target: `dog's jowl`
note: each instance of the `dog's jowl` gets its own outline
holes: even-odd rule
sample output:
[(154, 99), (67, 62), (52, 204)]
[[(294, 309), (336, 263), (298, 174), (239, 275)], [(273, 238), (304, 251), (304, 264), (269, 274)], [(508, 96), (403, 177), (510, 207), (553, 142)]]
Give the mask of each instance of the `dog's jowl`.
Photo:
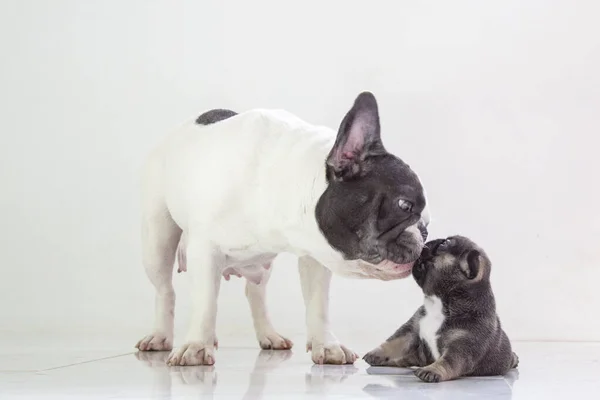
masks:
[(364, 357), (368, 364), (379, 366), (421, 367), (414, 372), (422, 381), (435, 382), (450, 380), (463, 376), (503, 375), (518, 365), (518, 357), (512, 351), (510, 341), (502, 328), (496, 312), (495, 301), (490, 282), (491, 262), (483, 250), (470, 240), (461, 236), (454, 236), (446, 239), (439, 239), (427, 243), (413, 270), (415, 280), (423, 290), (425, 297), (423, 306), (385, 342)]
[(246, 292), (258, 341), (262, 348), (289, 349), (293, 344), (275, 330), (268, 316), (265, 293), (272, 262), (278, 253), (289, 252), (298, 256), (301, 285), (306, 307), (307, 343), (315, 363), (352, 364), (358, 356), (339, 342), (330, 329), (328, 310), (329, 289), (332, 272), (345, 276), (388, 280), (408, 277), (423, 247), (428, 219), (424, 191), (416, 174), (399, 158), (387, 152), (380, 138), (380, 123), (376, 99), (366, 91), (359, 95), (341, 123), (337, 133), (329, 128), (311, 125), (285, 111), (256, 110), (240, 113), (222, 109), (208, 111), (174, 131), (149, 156), (145, 165), (142, 189), (142, 234), (143, 264), (156, 292), (154, 330), (136, 345), (141, 350), (172, 350), (175, 295), (171, 282), (176, 257), (180, 272), (187, 271), (192, 281), (193, 309), (189, 328), (182, 345), (171, 353), (167, 363), (174, 365), (199, 365), (215, 363), (217, 298), (222, 277), (246, 277)]

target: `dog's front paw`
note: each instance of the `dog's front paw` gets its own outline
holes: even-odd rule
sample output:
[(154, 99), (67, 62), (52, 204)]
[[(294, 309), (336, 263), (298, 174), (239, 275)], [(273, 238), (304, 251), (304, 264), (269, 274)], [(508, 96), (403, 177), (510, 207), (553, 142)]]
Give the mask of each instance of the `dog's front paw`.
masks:
[(135, 347), (141, 351), (168, 351), (172, 350), (173, 346), (173, 338), (163, 334), (157, 333), (146, 336), (139, 341), (137, 343)]
[(266, 332), (257, 334), (257, 338), (259, 342), (260, 347), (265, 350), (290, 350), (293, 346), (293, 342), (290, 340), (280, 335), (273, 331), (274, 332)]
[(174, 350), (170, 355), (166, 363), (171, 366), (184, 366), (207, 365), (213, 365), (215, 361), (214, 350), (214, 346), (208, 346), (201, 342), (189, 342)]
[(380, 346), (366, 354), (363, 358), (369, 365), (374, 366), (391, 366), (392, 364), (390, 360), (389, 354), (385, 353), (387, 352)]
[(425, 382), (432, 383), (436, 383), (442, 381), (442, 375), (437, 372), (433, 370), (426, 367), (424, 368), (420, 368), (416, 370), (415, 370), (414, 374), (420, 379)]
[(326, 344), (310, 342), (307, 345), (307, 351), (311, 351), (312, 360), (316, 364), (334, 364), (338, 365), (347, 364), (352, 364), (359, 358), (358, 355), (346, 347), (338, 343), (332, 343)]

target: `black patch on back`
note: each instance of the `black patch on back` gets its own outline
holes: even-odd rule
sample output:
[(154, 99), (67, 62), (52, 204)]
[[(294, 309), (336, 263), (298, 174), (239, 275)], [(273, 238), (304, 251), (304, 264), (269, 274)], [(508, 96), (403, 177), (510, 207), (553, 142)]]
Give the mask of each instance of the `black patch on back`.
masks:
[(215, 123), (229, 118), (238, 114), (232, 110), (224, 109), (214, 109), (206, 112), (202, 114), (196, 119), (196, 123), (202, 125), (207, 125)]

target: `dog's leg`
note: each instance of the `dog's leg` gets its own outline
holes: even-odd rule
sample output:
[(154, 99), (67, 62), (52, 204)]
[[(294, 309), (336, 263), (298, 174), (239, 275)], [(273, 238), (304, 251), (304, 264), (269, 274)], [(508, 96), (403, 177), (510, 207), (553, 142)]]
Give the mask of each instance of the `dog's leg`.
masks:
[(217, 307), (217, 301), (221, 277), (220, 270), (224, 262), (223, 256), (216, 254), (208, 242), (199, 235), (192, 233), (186, 238), (187, 244), (186, 254), (187, 270), (192, 276), (192, 316), (186, 340), (184, 345), (174, 350), (167, 361), (169, 365), (214, 365), (215, 357), (214, 353), (216, 338), (215, 331)]
[(261, 349), (287, 350), (292, 348), (293, 343), (288, 339), (278, 334), (272, 326), (268, 313), (266, 303), (266, 286), (268, 282), (272, 268), (266, 265), (264, 271), (261, 281), (257, 284), (247, 280), (245, 290), (246, 296), (248, 300), (253, 320), (255, 330)]
[(306, 321), (308, 334), (307, 349), (312, 352), (312, 360), (317, 364), (353, 364), (358, 357), (355, 353), (339, 343), (337, 339), (330, 330), (329, 313), (329, 291), (332, 272), (311, 257), (306, 256), (299, 259), (299, 269), (303, 295), (306, 308)]
[(173, 344), (175, 294), (172, 284), (172, 278), (176, 248), (181, 235), (181, 230), (172, 219), (166, 207), (158, 206), (145, 215), (142, 222), (142, 252), (143, 264), (147, 275), (156, 290), (155, 305), (155, 324), (154, 331), (140, 340), (135, 346), (142, 351), (159, 351), (172, 350)]

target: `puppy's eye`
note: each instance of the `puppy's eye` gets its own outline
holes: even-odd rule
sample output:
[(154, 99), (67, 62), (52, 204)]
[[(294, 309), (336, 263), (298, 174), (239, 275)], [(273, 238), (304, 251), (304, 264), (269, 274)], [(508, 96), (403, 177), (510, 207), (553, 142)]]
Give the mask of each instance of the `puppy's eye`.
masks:
[(401, 210), (407, 212), (411, 212), (413, 207), (412, 203), (406, 200), (400, 199), (398, 203)]
[(451, 242), (447, 239), (445, 239), (438, 247), (438, 248), (443, 250), (444, 249), (448, 247), (450, 243)]

